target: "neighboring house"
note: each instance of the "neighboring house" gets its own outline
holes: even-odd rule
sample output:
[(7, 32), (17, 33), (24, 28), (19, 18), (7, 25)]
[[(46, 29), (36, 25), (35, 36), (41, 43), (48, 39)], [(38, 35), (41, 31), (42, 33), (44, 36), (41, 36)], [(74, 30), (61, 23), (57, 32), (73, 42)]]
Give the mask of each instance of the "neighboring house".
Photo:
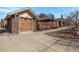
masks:
[(1, 21), (0, 23), (0, 29), (1, 27)]
[(66, 24), (64, 24), (64, 19), (59, 18), (55, 20), (58, 22), (58, 27), (62, 27)]
[(3, 19), (1, 19), (0, 26), (1, 28), (5, 28), (7, 24), (7, 21)]
[(0, 24), (2, 29), (4, 27), (4, 23), (2, 18), (1, 20), (1, 23)]
[(55, 20), (58, 22), (58, 27), (62, 27), (66, 25), (65, 24), (64, 20), (63, 15), (60, 16), (62, 17)]
[(7, 26), (7, 20), (4, 20), (3, 23), (3, 28), (6, 28)]
[(45, 18), (47, 17), (39, 17), (31, 10), (33, 9), (27, 8), (25, 9), (23, 9), (15, 11), (10, 13), (6, 16), (5, 20), (7, 20), (7, 27), (6, 27), (10, 32), (15, 33), (23, 32), (32, 31), (42, 30), (49, 29), (56, 27), (60, 27), (57, 25), (61, 24), (57, 22), (60, 22), (53, 19), (48, 18), (50, 17)]

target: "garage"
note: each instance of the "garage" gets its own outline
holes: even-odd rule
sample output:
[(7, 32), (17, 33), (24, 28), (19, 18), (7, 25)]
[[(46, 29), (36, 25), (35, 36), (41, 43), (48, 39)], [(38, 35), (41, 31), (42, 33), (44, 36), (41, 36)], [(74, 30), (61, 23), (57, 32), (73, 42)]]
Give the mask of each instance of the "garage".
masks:
[[(5, 19), (6, 21), (7, 19), (7, 24), (8, 26), (7, 27), (10, 32), (13, 33), (27, 32), (30, 31), (36, 31), (36, 20), (40, 19), (39, 18), (30, 8), (26, 8), (28, 9), (23, 9), (19, 10), (9, 13), (8, 14)], [(10, 23), (12, 24), (10, 26), (9, 22), (9, 17), (11, 19)]]
[(32, 31), (32, 19), (30, 18), (23, 18), (21, 17), (19, 22), (19, 26), (20, 32), (23, 32)]

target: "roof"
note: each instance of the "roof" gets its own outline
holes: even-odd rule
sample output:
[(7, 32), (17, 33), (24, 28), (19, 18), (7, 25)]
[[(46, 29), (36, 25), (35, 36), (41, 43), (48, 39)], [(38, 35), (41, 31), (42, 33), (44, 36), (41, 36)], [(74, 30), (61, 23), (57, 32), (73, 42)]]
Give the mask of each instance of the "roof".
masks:
[(50, 16), (49, 18), (45, 13), (41, 13), (37, 16), (41, 19), (38, 20), (51, 20)]
[(64, 20), (64, 18), (63, 18), (59, 18), (55, 20), (60, 21)]
[(25, 11), (29, 10), (35, 17), (39, 19), (39, 18), (36, 13), (34, 13), (32, 9), (28, 7), (29, 8), (25, 8), (18, 10), (17, 10), (13, 12), (8, 13), (6, 17), (7, 18), (12, 15)]
[(24, 8), (19, 10), (18, 10), (8, 13), (8, 15), (16, 14), (16, 13), (26, 10), (30, 9), (28, 8)]
[(41, 18), (38, 20), (36, 21), (41, 21), (46, 20), (57, 21), (55, 19), (47, 18)]

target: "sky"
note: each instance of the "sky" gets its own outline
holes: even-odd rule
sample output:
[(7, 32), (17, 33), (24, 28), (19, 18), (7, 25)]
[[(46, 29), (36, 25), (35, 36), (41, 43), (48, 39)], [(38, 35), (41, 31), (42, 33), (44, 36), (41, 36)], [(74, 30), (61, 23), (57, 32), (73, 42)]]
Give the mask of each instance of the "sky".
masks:
[[(62, 14), (63, 16), (64, 14), (64, 17), (68, 16), (71, 12), (73, 12), (77, 10), (79, 10), (79, 8), (77, 7), (31, 7), (34, 12), (38, 15), (41, 13), (49, 14), (53, 14), (55, 17), (56, 18), (60, 18)], [(0, 20), (5, 18), (8, 13), (11, 12), (24, 8), (27, 8), (25, 7), (0, 7)]]

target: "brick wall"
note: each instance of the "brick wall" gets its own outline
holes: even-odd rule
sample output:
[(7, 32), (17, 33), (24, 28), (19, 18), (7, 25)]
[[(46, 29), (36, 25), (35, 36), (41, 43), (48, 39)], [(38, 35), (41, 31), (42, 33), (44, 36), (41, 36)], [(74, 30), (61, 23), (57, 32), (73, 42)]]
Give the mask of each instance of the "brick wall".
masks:
[[(12, 23), (12, 31), (10, 32), (14, 33), (18, 33), (19, 31), (19, 18), (20, 17), (16, 16), (12, 18), (11, 17)], [(16, 17), (16, 18), (15, 19), (15, 17)]]
[(7, 27), (5, 28), (9, 29), (7, 30), (11, 32), (12, 27), (12, 23), (11, 25), (12, 21), (11, 18), (8, 18), (7, 21)]
[(41, 21), (37, 21), (36, 26), (37, 30), (45, 30), (50, 29), (57, 28), (57, 23), (55, 21), (51, 20), (39, 20)]

